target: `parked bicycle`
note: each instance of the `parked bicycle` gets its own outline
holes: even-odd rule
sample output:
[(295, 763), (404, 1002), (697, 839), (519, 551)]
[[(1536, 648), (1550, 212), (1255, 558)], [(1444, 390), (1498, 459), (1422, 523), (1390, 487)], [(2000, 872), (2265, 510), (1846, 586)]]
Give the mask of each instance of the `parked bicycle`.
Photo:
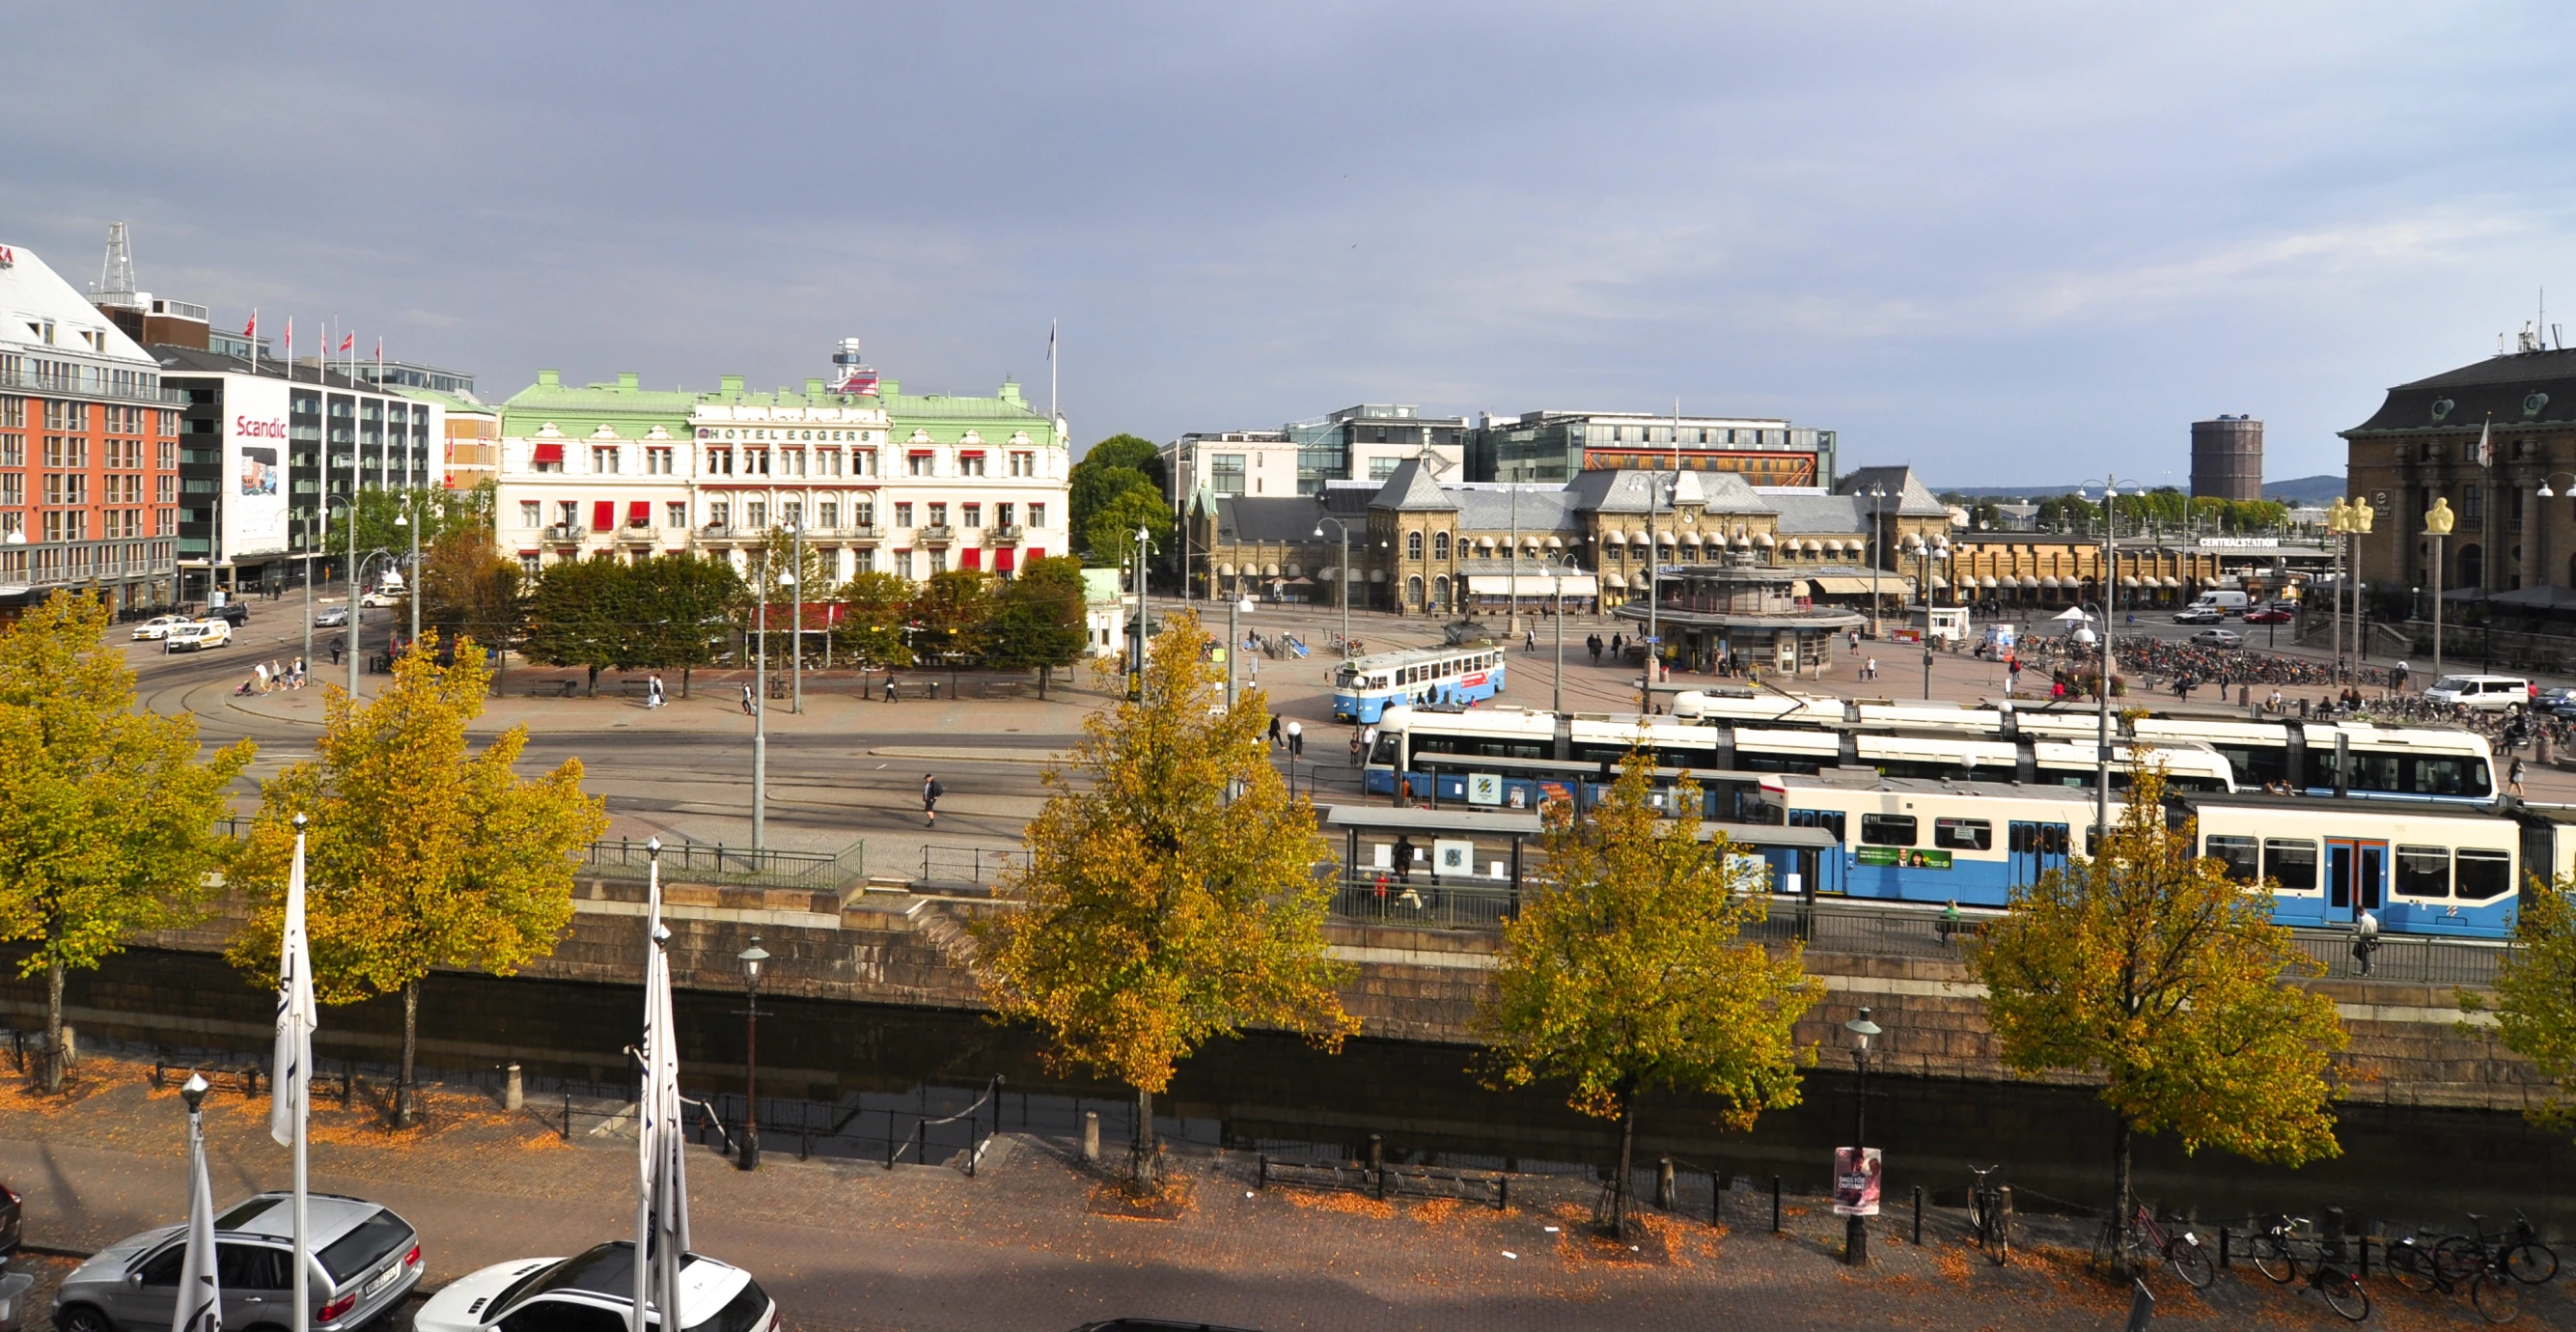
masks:
[[(2490, 1323), (2504, 1324), (2519, 1317), (2522, 1280), (2509, 1270), (2505, 1254), (2488, 1243), (2483, 1234), (2445, 1236), (2429, 1244), (2423, 1242), (2434, 1233), (2427, 1230), (2388, 1245), (2386, 1266), (2400, 1285), (2417, 1292), (2451, 1294), (2466, 1290), (2476, 1311)], [(2473, 1230), (2483, 1218), (2477, 1214), (2470, 1214)], [(2555, 1253), (2549, 1255), (2550, 1269), (2554, 1273)], [(2512, 1250), (2520, 1252), (2519, 1241)]]
[(1968, 1166), (1974, 1180), (1969, 1196), (1969, 1220), (1976, 1235), (1978, 1247), (1999, 1267), (2009, 1261), (2011, 1225), (2010, 1211), (2002, 1189), (1988, 1178), (2002, 1168), (1998, 1165), (1984, 1169)]
[(2206, 1289), (2215, 1279), (2215, 1265), (2195, 1234), (2186, 1229), (2169, 1231), (2142, 1201), (2134, 1209), (2126, 1241), (2133, 1261), (2151, 1262), (2160, 1260), (2171, 1267), (2177, 1277), (2194, 1289)]
[(2356, 1274), (2336, 1260), (2329, 1258), (2323, 1240), (2301, 1233), (2308, 1219), (2280, 1215), (2264, 1229), (2248, 1237), (2248, 1251), (2258, 1271), (2276, 1283), (2285, 1285), (2297, 1279), (2304, 1266), (2309, 1274), (2307, 1283), (2338, 1315), (2357, 1323), (2367, 1318), (2371, 1303)]

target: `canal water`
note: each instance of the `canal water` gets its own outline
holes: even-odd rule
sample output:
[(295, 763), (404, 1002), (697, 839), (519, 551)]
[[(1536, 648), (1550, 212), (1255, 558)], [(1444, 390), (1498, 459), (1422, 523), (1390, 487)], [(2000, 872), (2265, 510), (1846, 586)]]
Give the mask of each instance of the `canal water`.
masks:
[[(1446, 1167), (1594, 1175), (1616, 1159), (1614, 1126), (1570, 1112), (1557, 1088), (1494, 1091), (1479, 1078), (1469, 1047), (1355, 1039), (1330, 1056), (1292, 1037), (1257, 1035), (1215, 1043), (1186, 1063), (1157, 1109), (1160, 1130), (1177, 1140), (1305, 1158), (1363, 1158), (1374, 1133), (1390, 1160)], [(1102, 1115), (1104, 1142), (1127, 1139), (1133, 1098), (1121, 1088), (1048, 1066), (1036, 1036), (972, 1012), (762, 997), (759, 1082), (766, 1151), (872, 1156), (880, 1149), (847, 1136), (909, 1137), (919, 1119), (967, 1107), (1000, 1076), (1002, 1091), (977, 1114), (1007, 1129), (1071, 1135), (1086, 1111)], [(2576, 1146), (2530, 1127), (2518, 1114), (2351, 1103), (2340, 1116), (2341, 1157), (2292, 1171), (2209, 1151), (2188, 1156), (2171, 1137), (2142, 1139), (2136, 1153), (2142, 1195), (2215, 1222), (2279, 1210), (2320, 1217), (2330, 1205), (2408, 1232), (2417, 1224), (2457, 1227), (2471, 1210), (2507, 1220), (2518, 1207), (2547, 1231), (2576, 1233)], [(2084, 1088), (1872, 1076), (1866, 1094), (1866, 1142), (1884, 1150), (1890, 1199), (1922, 1185), (1937, 1202), (1957, 1202), (1973, 1165), (2002, 1164), (2024, 1208), (2068, 1210), (2104, 1200), (2114, 1120)], [(496, 1085), (501, 1064), (521, 1063), (538, 1104), (564, 1090), (613, 1096), (630, 1085), (625, 1050), (640, 1036), (640, 987), (442, 975), (425, 984), (420, 1019), (425, 1074)], [(68, 1003), (91, 1011), (83, 1039), (186, 1060), (264, 1061), (274, 996), (209, 955), (134, 951), (69, 981)], [(1848, 1056), (1826, 1050), (1799, 1106), (1769, 1113), (1747, 1134), (1720, 1129), (1711, 1102), (1682, 1096), (1640, 1103), (1640, 1171), (1665, 1154), (1677, 1159), (1687, 1206), (1703, 1207), (1714, 1184), (1821, 1192), (1835, 1145), (1851, 1142), (1858, 1099)], [(684, 1090), (740, 1106), (746, 1021), (742, 995), (683, 990), (676, 997)], [(390, 1070), (401, 1025), (398, 999), (326, 1009), (316, 1051), (326, 1077), (349, 1058), (369, 1077)], [(24, 1031), (41, 1025), (42, 980), (6, 982), (7, 1022)]]

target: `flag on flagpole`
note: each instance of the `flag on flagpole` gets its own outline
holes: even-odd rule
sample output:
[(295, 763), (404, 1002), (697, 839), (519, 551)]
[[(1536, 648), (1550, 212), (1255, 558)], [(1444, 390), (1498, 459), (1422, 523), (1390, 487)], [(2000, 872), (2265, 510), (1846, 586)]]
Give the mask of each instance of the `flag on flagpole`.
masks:
[(294, 339), (293, 334), (293, 323), (291, 315), (287, 320), (284, 332), (284, 360), (292, 377)]
[(2481, 434), (2476, 447), (2476, 460), (2481, 467), (2491, 467), (2492, 457), (2491, 430), (2492, 422), (2490, 417), (2482, 426)]
[(282, 935), (273, 1068), (270, 1126), (273, 1138), (282, 1145), (292, 1145), (297, 1138), (308, 1097), (312, 1062), (311, 1038), (318, 1021), (306, 927), (306, 836), (299, 830), (289, 880)]
[[(193, 1100), (189, 1113), (189, 1151), (190, 1195), (184, 1253), (171, 1326), (172, 1332), (221, 1332), (223, 1325), (211, 1189), (202, 1129), (202, 1117)], [(201, 1075), (191, 1074), (188, 1091), (200, 1098), (209, 1087)]]
[(349, 352), (354, 347), (354, 333), (344, 331), (344, 335), (340, 343), (339, 350), (343, 352)]
[(244, 338), (255, 338), (257, 329), (258, 319), (256, 307), (246, 323), (243, 333)]

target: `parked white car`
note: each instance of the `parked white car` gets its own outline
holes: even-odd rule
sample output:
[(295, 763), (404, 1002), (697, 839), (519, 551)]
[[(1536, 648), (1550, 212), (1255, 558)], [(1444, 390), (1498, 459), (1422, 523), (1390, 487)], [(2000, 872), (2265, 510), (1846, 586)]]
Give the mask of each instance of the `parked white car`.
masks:
[(137, 641), (160, 640), (166, 637), (173, 628), (191, 622), (188, 617), (176, 615), (155, 616), (137, 625), (132, 633), (132, 638)]
[(372, 608), (393, 607), (405, 604), (405, 596), (399, 588), (370, 591), (362, 596), (359, 603), (362, 608)]
[(165, 635), (165, 650), (170, 651), (195, 651), (228, 645), (232, 636), (231, 625), (220, 619), (190, 621), (171, 627)]
[(2482, 675), (2450, 675), (2442, 678), (2426, 689), (2425, 696), (2428, 701), (2459, 705), (2475, 710), (2503, 712), (2530, 705), (2535, 694), (2528, 680), (2521, 677)]
[(2229, 648), (2239, 647), (2243, 645), (2242, 635), (2235, 631), (2224, 629), (2207, 629), (2193, 635), (2191, 641), (2196, 645)]
[[(429, 1299), (410, 1320), (414, 1332), (493, 1332), (497, 1328), (551, 1332), (614, 1332), (628, 1326), (633, 1305), (634, 1249), (632, 1241), (615, 1241), (566, 1259), (542, 1258), (499, 1264), (452, 1280)], [(680, 1274), (683, 1306), (676, 1325), (685, 1332), (775, 1332), (779, 1325), (778, 1307), (748, 1272), (702, 1255), (688, 1254)], [(674, 1321), (656, 1309), (655, 1326), (669, 1329)]]

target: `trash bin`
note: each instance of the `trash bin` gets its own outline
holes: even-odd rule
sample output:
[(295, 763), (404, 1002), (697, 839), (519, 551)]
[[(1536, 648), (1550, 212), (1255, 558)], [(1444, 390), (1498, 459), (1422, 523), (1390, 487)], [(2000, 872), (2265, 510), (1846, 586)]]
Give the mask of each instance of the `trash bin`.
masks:
[(26, 1305), (36, 1278), (30, 1273), (12, 1273), (0, 1277), (0, 1332), (21, 1332), (25, 1319)]

